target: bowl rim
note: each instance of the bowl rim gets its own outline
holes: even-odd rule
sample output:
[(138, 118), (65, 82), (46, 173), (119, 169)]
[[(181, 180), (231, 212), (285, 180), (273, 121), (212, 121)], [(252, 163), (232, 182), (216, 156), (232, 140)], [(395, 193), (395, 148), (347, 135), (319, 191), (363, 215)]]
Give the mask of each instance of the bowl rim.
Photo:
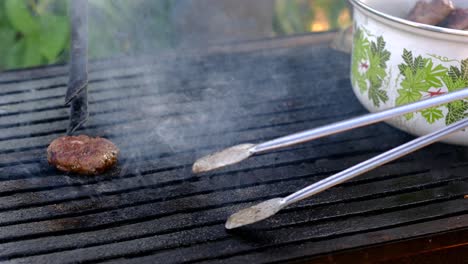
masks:
[(468, 37), (468, 31), (462, 30), (452, 29), (429, 25), (411, 21), (391, 15), (385, 13), (377, 10), (364, 3), (360, 0), (349, 0), (353, 6), (357, 6), (371, 13), (384, 19), (390, 20), (400, 24), (408, 26), (413, 28), (417, 28), (422, 30), (440, 33), (459, 36)]

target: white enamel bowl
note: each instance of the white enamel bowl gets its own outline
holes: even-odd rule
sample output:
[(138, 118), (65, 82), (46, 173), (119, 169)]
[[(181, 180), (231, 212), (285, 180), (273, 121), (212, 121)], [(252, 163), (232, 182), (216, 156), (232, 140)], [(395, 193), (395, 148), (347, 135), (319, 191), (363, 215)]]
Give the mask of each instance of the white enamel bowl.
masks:
[[(395, 0), (391, 1), (373, 0), (350, 0), (354, 9), (353, 48), (351, 66), (351, 79), (354, 92), (362, 105), (372, 112), (379, 111), (463, 88), (468, 86), (468, 31), (449, 29), (412, 22), (404, 19), (414, 5), (418, 0)], [(468, 101), (460, 101), (393, 119), (387, 123), (414, 135), (424, 135), (468, 116)], [(468, 145), (468, 130), (459, 132), (449, 138), (444, 142), (462, 145)], [(468, 9), (468, 0), (454, 0), (455, 6)]]

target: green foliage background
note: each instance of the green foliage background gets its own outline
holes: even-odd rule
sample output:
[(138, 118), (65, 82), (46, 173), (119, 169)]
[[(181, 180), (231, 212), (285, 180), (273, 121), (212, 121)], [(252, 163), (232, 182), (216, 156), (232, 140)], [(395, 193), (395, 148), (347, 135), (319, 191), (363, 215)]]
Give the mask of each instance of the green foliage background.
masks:
[[(68, 8), (69, 0), (1, 0), (0, 5), (0, 70), (35, 66), (66, 61), (68, 56), (70, 37), (70, 27), (68, 15)], [(150, 1), (146, 0), (106, 0), (89, 0), (89, 29), (89, 46), (90, 58), (104, 57), (143, 49), (141, 42), (134, 40), (143, 38), (136, 35), (142, 32), (152, 32), (144, 36), (148, 43), (154, 43), (153, 48), (166, 47), (170, 45), (168, 16), (170, 7), (169, 0)], [(135, 16), (139, 18), (147, 16), (152, 19), (145, 19), (145, 25), (136, 25)]]
[[(68, 16), (68, 8), (69, 0), (1, 0), (0, 5), (0, 70), (34, 66), (67, 61), (68, 57), (70, 28)], [(89, 0), (89, 46), (90, 58), (97, 58), (138, 51), (152, 51), (167, 48), (172, 46), (170, 15), (172, 0)], [(325, 10), (332, 28), (338, 27), (337, 20), (339, 14), (346, 6), (346, 0), (275, 0), (275, 17), (272, 23), (277, 34), (288, 34), (301, 33), (309, 31), (309, 24), (314, 18), (314, 8), (319, 7)], [(145, 42), (137, 40), (142, 40), (144, 35)], [(141, 23), (143, 17), (145, 23)]]
[(339, 14), (348, 8), (347, 1), (345, 0), (275, 0), (275, 15), (273, 23), (275, 32), (279, 34), (289, 34), (302, 33), (310, 31), (310, 24), (315, 18), (318, 9), (324, 10), (331, 29), (337, 29), (344, 26), (348, 26), (339, 23)]
[(3, 5), (0, 9), (0, 52), (3, 58), (0, 63), (0, 68), (12, 68), (33, 66), (48, 63), (53, 63), (60, 59), (69, 40), (69, 31), (68, 18), (63, 14), (66, 14), (67, 5), (67, 1), (59, 1), (52, 7), (49, 0), (31, 1), (3, 0), (0, 4)]

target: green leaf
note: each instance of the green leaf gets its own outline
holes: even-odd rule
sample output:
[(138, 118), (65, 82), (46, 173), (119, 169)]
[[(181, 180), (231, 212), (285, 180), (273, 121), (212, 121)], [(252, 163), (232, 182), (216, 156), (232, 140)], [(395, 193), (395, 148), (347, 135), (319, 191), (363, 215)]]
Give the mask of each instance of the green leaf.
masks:
[(461, 78), (461, 72), (458, 68), (454, 66), (450, 66), (450, 68), (448, 72), (448, 75), (454, 80)]
[(442, 86), (442, 83), (441, 78), (446, 75), (447, 71), (447, 68), (446, 68), (440, 64), (434, 67), (433, 68), (433, 63), (431, 59), (425, 59), (424, 67), (425, 77), (426, 82), (432, 87), (434, 87), (438, 88)]
[(41, 30), (41, 34), (39, 40), (39, 49), (41, 54), (47, 59), (48, 63), (52, 63), (55, 62), (58, 56), (62, 51), (66, 49), (68, 45), (69, 33), (69, 27), (68, 20), (66, 17), (50, 15), (40, 17)]
[(443, 82), (447, 88), (449, 92), (455, 91), (459, 89), (464, 88), (467, 86), (468, 86), (468, 81), (466, 81), (460, 78), (454, 79), (447, 75), (446, 75), (441, 78)]
[(22, 61), (26, 45), (26, 41), (24, 39), (20, 39), (12, 46), (10, 51), (7, 53), (5, 61), (6, 61), (6, 67), (11, 69), (12, 68), (17, 68), (21, 66), (22, 66), (23, 62)]
[[(42, 16), (42, 14), (43, 16), (51, 3), (52, 0), (40, 0), (38, 1), (37, 2), (35, 8), (34, 8), (36, 13)], [(62, 2), (66, 2), (68, 1), (64, 1)]]
[(365, 38), (364, 34), (361, 29), (357, 29), (357, 30), (354, 36), (353, 55), (353, 61), (357, 63), (361, 60), (366, 58), (370, 50), (369, 45), (369, 41)]
[(377, 43), (373, 42), (371, 42), (371, 51), (374, 57), (378, 58), (379, 66), (384, 69), (386, 68), (386, 63), (390, 58), (390, 52), (386, 50), (385, 49), (386, 42), (384, 40), (381, 36), (377, 38)]
[(38, 32), (39, 28), (38, 24), (28, 9), (27, 1), (21, 0), (5, 0), (5, 10), (8, 18), (13, 27), (22, 33), (26, 35), (36, 32)]
[(464, 80), (468, 81), (468, 59), (466, 59), (461, 61), (461, 76)]
[(413, 61), (412, 52), (405, 49), (404, 49), (402, 57), (407, 66), (413, 69), (414, 68)]
[(401, 82), (401, 86), (405, 89), (415, 91), (421, 91), (425, 92), (426, 91), (431, 87), (429, 83), (427, 83), (425, 79), (426, 75), (424, 71), (422, 70), (417, 70), (415, 75), (410, 68), (407, 68), (404, 75), (407, 77)]
[(372, 49), (370, 49), (373, 54), (378, 54), (379, 52), (377, 45), (375, 42), (371, 41), (370, 45), (371, 44), (370, 48)]
[(425, 65), (424, 58), (423, 60), (422, 56), (419, 56), (415, 58), (413, 65), (413, 72), (414, 74), (417, 70), (422, 69), (423, 69)]
[(405, 72), (408, 67), (406, 64), (399, 64), (398, 67), (401, 75), (402, 74), (404, 76), (405, 76)]
[(448, 111), (445, 122), (447, 126), (448, 125), (463, 119), (466, 115), (465, 113), (468, 109), (468, 103), (462, 100), (461, 101), (457, 101), (453, 102), (447, 104)]
[(407, 113), (409, 114), (405, 114), (404, 116), (406, 120), (411, 120), (413, 118), (414, 114), (415, 113)]
[(385, 68), (380, 67), (381, 61), (380, 54), (376, 54), (372, 53), (369, 57), (369, 66), (368, 70), (366, 74), (369, 79), (371, 83), (380, 88), (381, 85), (383, 80), (386, 76), (387, 74), (385, 70)]
[(3, 6), (1, 2), (0, 5), (0, 26), (4, 27), (7, 26), (12, 26), (8, 24), (10, 23), (9, 22), (5, 12), (4, 6)]
[(26, 42), (26, 44), (23, 62), (23, 67), (28, 67), (40, 65), (42, 61), (42, 57), (39, 51), (40, 47), (38, 44), (39, 44), (39, 35), (29, 35), (24, 38)]
[(424, 117), (429, 124), (433, 124), (436, 121), (444, 117), (443, 116), (442, 110), (439, 109), (435, 107), (433, 107), (431, 108), (425, 109), (421, 111), (422, 116)]
[(11, 51), (12, 48), (15, 43), (15, 38), (16, 32), (12, 29), (8, 27), (1, 27), (0, 30), (0, 54), (4, 55), (2, 60), (0, 60), (0, 69), (6, 67), (7, 65), (6, 58)]
[(396, 104), (399, 105), (403, 105), (414, 102), (420, 100), (422, 95), (417, 91), (410, 90), (406, 89), (399, 89), (398, 92), (399, 95), (396, 100)]
[(369, 90), (368, 96), (373, 102), (375, 106), (380, 107), (380, 104), (381, 100), (384, 104), (387, 100), (388, 102), (388, 96), (386, 92), (386, 91), (379, 89), (375, 86), (371, 85), (370, 89)]
[(357, 79), (357, 83), (359, 88), (361, 92), (362, 93), (366, 91), (367, 91), (368, 87), (368, 85), (365, 78), (360, 76)]
[[(385, 42), (383, 37), (378, 37), (376, 42), (372, 41), (370, 42), (364, 38), (362, 31), (358, 29), (355, 36), (355, 42), (359, 43), (359, 50), (355, 50), (354, 53), (363, 57), (362, 59), (369, 61), (369, 66), (364, 76), (363, 80), (358, 80), (358, 84), (362, 93), (368, 90), (368, 97), (376, 107), (380, 107), (381, 102), (385, 102), (388, 101), (388, 96), (386, 91), (380, 89), (382, 86), (383, 82), (387, 76), (386, 68), (386, 64), (390, 57), (390, 52), (385, 49)], [(353, 57), (353, 75), (357, 75), (359, 64), (361, 60), (355, 60)]]
[(354, 41), (352, 57), (352, 69), (351, 71), (353, 79), (355, 83), (359, 88), (360, 92), (363, 93), (368, 90), (368, 85), (366, 80), (368, 75), (364, 74), (361, 75), (359, 71), (360, 64), (362, 60), (367, 60), (370, 53), (369, 42), (365, 37), (363, 31), (360, 29), (358, 27), (354, 35)]
[[(314, 13), (312, 12), (306, 12), (310, 10), (304, 10), (300, 2), (296, 1), (275, 1), (275, 9), (276, 17), (280, 17), (284, 19), (275, 19), (275, 23), (279, 29), (283, 33), (290, 34), (298, 32), (302, 32), (307, 31), (307, 21), (311, 21), (313, 17)], [(106, 8), (104, 3), (110, 3), (113, 1), (107, 1), (98, 0), (90, 2), (101, 6), (101, 8)]]
[[(427, 92), (432, 87), (438, 88), (442, 87), (444, 80), (447, 76), (446, 74), (448, 69), (441, 65), (434, 66), (433, 60), (418, 56), (413, 60), (412, 52), (405, 49), (402, 56), (405, 63), (400, 64), (398, 65), (400, 72), (404, 77), (400, 84), (402, 88), (398, 90), (399, 95), (396, 100), (396, 105), (401, 105), (411, 103), (420, 100), (422, 96), (421, 92)], [(421, 111), (422, 116), (431, 124), (443, 117), (442, 110), (435, 108), (432, 108)], [(406, 114), (405, 116), (407, 120), (411, 119), (415, 114)], [(446, 86), (455, 84), (449, 79), (450, 84)]]
[(468, 84), (468, 78), (464, 77), (468, 75), (468, 59), (461, 61), (461, 65), (460, 69), (454, 66), (450, 66), (446, 75), (441, 78), (443, 82), (446, 86), (448, 88), (449, 92), (457, 90), (461, 88), (465, 88)]
[(387, 68), (386, 62), (390, 59), (391, 53), (388, 51), (383, 51), (381, 54), (380, 68), (381, 67), (385, 69)]
[(382, 53), (385, 49), (386, 42), (384, 40), (382, 36), (381, 36), (377, 38), (377, 49), (379, 53)]

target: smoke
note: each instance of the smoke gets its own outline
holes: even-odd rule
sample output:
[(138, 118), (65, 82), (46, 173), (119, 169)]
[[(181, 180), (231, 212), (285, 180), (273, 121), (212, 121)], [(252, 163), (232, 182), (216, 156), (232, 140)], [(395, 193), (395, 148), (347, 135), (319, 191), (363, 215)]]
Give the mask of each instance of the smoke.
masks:
[[(171, 180), (192, 177), (189, 166), (195, 159), (215, 150), (243, 142), (256, 140), (248, 130), (268, 125), (271, 115), (260, 124), (258, 115), (264, 115), (275, 111), (276, 104), (266, 102), (281, 98), (289, 93), (288, 78), (276, 76), (283, 66), (289, 65), (285, 61), (277, 62), (260, 53), (250, 56), (231, 54), (209, 54), (210, 45), (270, 37), (272, 32), (272, 1), (205, 1), (196, 6), (197, 1), (153, 1), (89, 0), (89, 52), (91, 60), (89, 67), (89, 121), (76, 133), (109, 138), (121, 149), (120, 165), (108, 174), (124, 177), (139, 176), (132, 184), (139, 187), (167, 180), (143, 175), (183, 164), (187, 165), (186, 175), (171, 175)], [(56, 177), (76, 190), (90, 196), (95, 196), (84, 184), (89, 181), (95, 181), (97, 192), (127, 188), (123, 180), (106, 180), (106, 175), (92, 179), (62, 175), (47, 164), (45, 148), (52, 140), (64, 134), (68, 122), (67, 109), (63, 106), (64, 86), (68, 78), (65, 71), (56, 73), (61, 76), (31, 81), (33, 88), (22, 93), (6, 96), (1, 99), (22, 102), (5, 106), (7, 111), (26, 111), (22, 114), (1, 117), (8, 126), (8, 135), (3, 134), (2, 156), (13, 157), (8, 151), (19, 150), (14, 155), (22, 171), (14, 171), (14, 165), (3, 163), (0, 171), (13, 178), (32, 178), (29, 186), (40, 186), (48, 183), (41, 175)], [(252, 69), (257, 60), (269, 61), (260, 68)], [(256, 89), (264, 82), (270, 83), (268, 89)], [(199, 11), (209, 5), (210, 13)], [(197, 14), (200, 22), (195, 23)]]
[[(121, 149), (122, 161), (120, 165), (122, 175), (131, 171), (138, 174), (145, 170), (145, 166), (132, 166), (135, 160), (161, 167), (168, 167), (183, 163), (190, 164), (195, 158), (221, 147), (227, 147), (240, 141), (232, 131), (246, 128), (241, 117), (247, 117), (252, 109), (264, 113), (269, 112), (268, 108), (252, 105), (253, 101), (274, 99), (289, 93), (284, 79), (276, 79), (273, 73), (277, 70), (274, 65), (253, 71), (248, 63), (237, 69), (239, 63), (233, 56), (221, 55), (207, 55), (211, 45), (265, 38), (273, 36), (272, 22), (274, 1), (270, 0), (251, 1), (247, 0), (209, 0), (189, 1), (185, 0), (167, 1), (139, 0), (135, 1), (119, 0), (90, 0), (89, 6), (90, 58), (99, 58), (123, 56), (123, 64), (130, 56), (134, 62), (124, 67), (122, 73), (133, 71), (139, 76), (123, 79), (118, 75), (108, 77), (103, 85), (117, 88), (98, 94), (90, 94), (91, 100), (100, 100), (101, 96), (120, 98), (112, 107), (116, 112), (92, 115), (87, 127), (123, 122), (117, 126), (99, 129), (94, 132), (101, 136), (109, 136)], [(260, 95), (254, 91), (258, 81), (258, 74), (275, 86)], [(101, 112), (108, 107), (110, 103), (90, 105), (90, 112)], [(98, 78), (99, 74), (91, 71), (90, 75)], [(128, 88), (122, 89), (126, 81), (130, 84)], [(90, 83), (89, 89), (93, 90), (96, 84)], [(152, 181), (141, 176), (142, 181)], [(115, 106), (122, 104), (121, 110)]]

